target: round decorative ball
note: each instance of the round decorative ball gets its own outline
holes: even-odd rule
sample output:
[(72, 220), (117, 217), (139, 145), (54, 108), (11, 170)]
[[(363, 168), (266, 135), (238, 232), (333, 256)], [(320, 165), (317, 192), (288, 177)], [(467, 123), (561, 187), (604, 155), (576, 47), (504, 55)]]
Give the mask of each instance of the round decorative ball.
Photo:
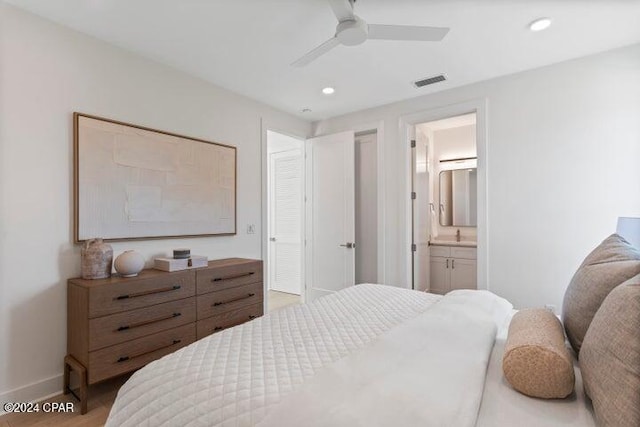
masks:
[(144, 267), (145, 263), (143, 256), (139, 253), (133, 250), (127, 250), (121, 254), (115, 259), (114, 266), (116, 271), (123, 277), (132, 277), (137, 276)]

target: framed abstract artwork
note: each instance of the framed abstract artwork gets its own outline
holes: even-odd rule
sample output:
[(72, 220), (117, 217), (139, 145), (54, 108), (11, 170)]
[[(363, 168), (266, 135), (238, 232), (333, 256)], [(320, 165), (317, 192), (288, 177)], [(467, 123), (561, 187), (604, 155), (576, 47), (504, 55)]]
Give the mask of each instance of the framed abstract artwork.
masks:
[(106, 240), (122, 240), (227, 235), (236, 234), (236, 175), (237, 155), (235, 147), (79, 113), (74, 113), (74, 239), (77, 243), (97, 236)]

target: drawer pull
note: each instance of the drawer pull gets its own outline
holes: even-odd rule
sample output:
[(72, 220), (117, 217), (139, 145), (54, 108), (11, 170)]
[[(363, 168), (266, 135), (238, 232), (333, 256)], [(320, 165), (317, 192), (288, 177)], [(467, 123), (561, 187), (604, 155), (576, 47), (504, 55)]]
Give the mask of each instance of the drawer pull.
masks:
[(176, 340), (172, 340), (174, 341), (170, 344), (148, 351), (134, 355), (130, 356), (124, 356), (120, 357), (117, 361), (117, 363), (121, 363), (130, 360), (158, 351), (163, 349), (168, 348), (181, 342), (181, 341), (182, 340), (178, 339)]
[[(213, 328), (214, 333), (215, 332), (217, 332), (224, 329), (226, 328), (221, 326), (217, 326)], [(245, 322), (240, 321), (240, 322), (232, 324), (233, 325), (228, 325), (227, 328), (230, 327), (236, 326), (241, 324)], [(249, 320), (255, 319), (258, 316), (252, 315), (248, 316)]]
[(181, 313), (177, 312), (172, 314), (171, 315), (156, 319), (140, 322), (122, 326), (118, 327), (116, 331), (118, 332), (127, 330), (159, 322), (181, 316)]
[(250, 272), (246, 273), (232, 276), (220, 277), (219, 277), (211, 279), (212, 282), (215, 282), (227, 280), (231, 280), (249, 276), (253, 275), (256, 272)]
[(256, 295), (254, 294), (256, 293), (250, 293), (244, 296), (232, 299), (225, 301), (221, 301), (215, 302), (211, 305), (214, 306), (218, 306), (226, 304), (231, 303), (242, 300), (250, 298)]
[(165, 288), (158, 289), (129, 294), (121, 295), (113, 299), (117, 300), (121, 300), (139, 297), (155, 294), (161, 293), (168, 292), (181, 289), (181, 285), (173, 285), (173, 286)]

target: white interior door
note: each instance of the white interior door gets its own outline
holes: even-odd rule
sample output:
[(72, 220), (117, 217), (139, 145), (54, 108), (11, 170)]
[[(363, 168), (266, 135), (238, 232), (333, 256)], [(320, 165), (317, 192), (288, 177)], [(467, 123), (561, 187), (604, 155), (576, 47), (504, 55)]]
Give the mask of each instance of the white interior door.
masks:
[(355, 182), (354, 131), (340, 133), (309, 139), (306, 145), (306, 207), (306, 293), (307, 301), (355, 285), (355, 257), (356, 246), (355, 237)]
[(300, 149), (296, 149), (269, 154), (269, 279), (269, 286), (271, 290), (300, 295), (302, 284), (302, 224), (303, 204), (302, 155)]
[(413, 234), (412, 238), (413, 262), (413, 289), (424, 291), (430, 291), (430, 250), (429, 245), (431, 222), (430, 204), (429, 150), (429, 137), (420, 130), (416, 130), (415, 138), (412, 147), (412, 179), (413, 197), (412, 204)]

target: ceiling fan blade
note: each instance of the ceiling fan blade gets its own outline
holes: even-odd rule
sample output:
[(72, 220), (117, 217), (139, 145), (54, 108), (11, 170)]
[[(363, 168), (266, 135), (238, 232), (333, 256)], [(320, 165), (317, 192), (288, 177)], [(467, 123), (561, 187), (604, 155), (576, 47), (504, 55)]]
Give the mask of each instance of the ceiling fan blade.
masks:
[(331, 7), (338, 21), (341, 22), (347, 20), (354, 20), (355, 18), (353, 9), (353, 5), (351, 0), (328, 0)]
[(446, 36), (450, 28), (438, 27), (416, 26), (388, 25), (369, 24), (368, 27), (368, 39), (395, 40), (422, 41), (440, 41)]
[(292, 63), (291, 66), (296, 67), (300, 67), (304, 66), (308, 64), (329, 51), (333, 48), (339, 45), (340, 43), (336, 37), (333, 37), (314, 49), (309, 52), (302, 57)]

